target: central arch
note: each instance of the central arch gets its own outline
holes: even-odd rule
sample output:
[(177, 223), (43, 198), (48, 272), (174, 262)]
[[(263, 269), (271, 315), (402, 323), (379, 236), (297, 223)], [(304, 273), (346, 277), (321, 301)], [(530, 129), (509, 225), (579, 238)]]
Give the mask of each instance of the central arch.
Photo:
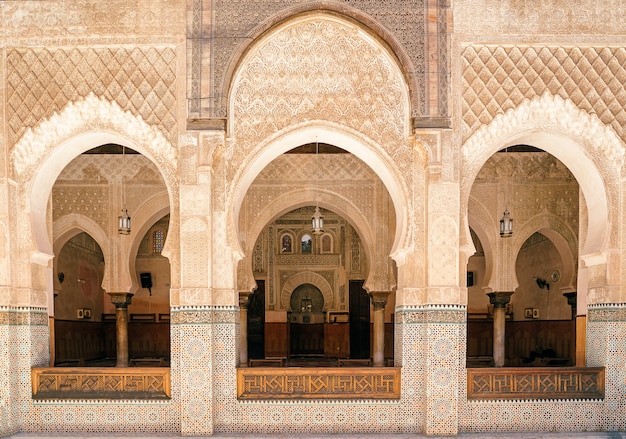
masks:
[[(405, 188), (390, 160), (386, 157), (381, 157), (380, 153), (375, 151), (374, 147), (358, 137), (355, 133), (350, 133), (338, 127), (325, 122), (310, 126), (300, 127), (276, 137), (268, 145), (260, 145), (258, 154), (247, 162), (232, 184), (234, 188), (230, 203), (231, 223), (238, 224), (239, 213), (245, 196), (253, 181), (270, 162), (282, 154), (303, 144), (319, 142), (337, 145), (356, 156), (371, 168), (378, 176), (385, 186), (393, 202), (396, 219), (396, 233), (391, 251), (391, 255), (402, 252), (406, 240), (410, 201), (406, 194)], [(241, 254), (245, 254), (246, 249), (242, 249), (238, 239), (234, 240)], [(346, 212), (348, 217), (352, 216)]]

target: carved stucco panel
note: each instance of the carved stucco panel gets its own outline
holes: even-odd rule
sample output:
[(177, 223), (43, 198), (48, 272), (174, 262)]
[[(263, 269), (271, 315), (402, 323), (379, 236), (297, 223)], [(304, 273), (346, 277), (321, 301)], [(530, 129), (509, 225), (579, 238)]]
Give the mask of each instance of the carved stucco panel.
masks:
[(176, 51), (172, 48), (136, 47), (111, 47), (82, 49), (47, 48), (11, 49), (7, 55), (7, 133), (10, 144), (16, 142), (28, 128), (33, 128), (42, 121), (59, 112), (69, 104), (91, 94), (116, 103), (124, 110), (140, 116), (147, 123), (158, 128), (171, 143), (176, 143), (176, 107)]
[[(462, 135), (465, 140), (484, 125), (489, 123), (498, 115), (543, 95), (550, 94), (572, 102), (576, 108), (596, 116), (602, 124), (612, 127), (622, 140), (626, 139), (626, 48), (622, 47), (572, 47), (474, 45), (462, 48), (461, 96), (462, 100)], [(576, 131), (598, 128), (583, 124), (571, 127)], [(562, 117), (558, 112), (552, 117)], [(613, 149), (612, 143), (606, 146)]]
[(147, 124), (141, 119), (122, 109), (115, 103), (89, 94), (85, 99), (68, 104), (63, 110), (37, 125), (34, 129), (28, 128), (11, 153), (12, 171), (15, 178), (19, 181), (31, 181), (33, 172), (56, 146), (71, 138), (93, 130), (99, 130), (127, 135), (134, 141), (148, 150), (154, 158), (166, 181), (171, 184), (175, 176), (175, 169), (177, 157), (177, 151), (157, 129)]
[[(3, 221), (0, 221), (0, 286), (4, 286), (9, 285), (10, 274), (9, 243), (9, 238), (8, 229), (6, 225)], [(0, 297), (0, 305), (4, 304), (3, 303)]]
[(436, 286), (451, 286), (457, 284), (458, 274), (458, 225), (454, 218), (444, 215), (439, 215), (433, 218), (429, 230), (429, 284)]
[[(186, 261), (181, 268), (182, 286), (188, 289), (190, 287), (204, 287), (208, 286), (209, 280), (210, 249), (209, 242), (209, 228), (205, 220), (201, 218), (193, 217), (186, 218), (182, 215), (181, 222), (181, 259)], [(181, 305), (192, 304), (199, 304), (196, 302), (186, 303), (181, 295)]]
[(118, 1), (94, 2), (87, 0), (76, 0), (71, 2), (57, 1), (33, 2), (11, 1), (2, 2), (2, 20), (0, 20), (0, 31), (5, 38), (23, 39), (27, 36), (40, 44), (42, 40), (55, 38), (65, 42), (70, 38), (92, 37), (96, 35), (131, 35), (135, 36), (174, 35), (179, 31), (184, 22), (185, 8), (168, 6), (179, 3), (170, 1), (156, 0), (144, 0), (137, 2)]
[(399, 71), (389, 54), (356, 27), (340, 21), (316, 18), (288, 24), (259, 44), (247, 58), (233, 91), (234, 132), (243, 149), (250, 148), (249, 140), (266, 137), (270, 134), (302, 120), (332, 120), (362, 132), (381, 144), (391, 143), (398, 148), (398, 140), (403, 138), (407, 132), (406, 121), (407, 91)]
[[(473, 35), (496, 35), (499, 39), (504, 34), (518, 36), (524, 39), (528, 35), (590, 35), (594, 33), (608, 35), (621, 35), (624, 31), (624, 23), (621, 19), (626, 13), (626, 4), (620, 0), (581, 0), (573, 3), (554, 0), (540, 4), (549, 9), (549, 13), (539, 8), (537, 3), (531, 1), (503, 2), (499, 0), (457, 0), (454, 4), (454, 33)], [(599, 22), (602, 26), (595, 26)]]

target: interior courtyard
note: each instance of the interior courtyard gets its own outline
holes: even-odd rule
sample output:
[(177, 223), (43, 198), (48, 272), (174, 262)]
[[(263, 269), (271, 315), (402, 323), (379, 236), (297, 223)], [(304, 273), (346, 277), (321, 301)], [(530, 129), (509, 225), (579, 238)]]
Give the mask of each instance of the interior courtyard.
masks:
[(620, 1), (538, 2), (487, 0), (228, 0), (1, 1), (0, 129), (0, 436), (92, 434), (238, 437), (242, 435), (406, 435), (420, 437), (491, 435), (530, 432), (602, 433), (626, 431), (626, 260), (624, 160), (626, 142), (626, 5)]

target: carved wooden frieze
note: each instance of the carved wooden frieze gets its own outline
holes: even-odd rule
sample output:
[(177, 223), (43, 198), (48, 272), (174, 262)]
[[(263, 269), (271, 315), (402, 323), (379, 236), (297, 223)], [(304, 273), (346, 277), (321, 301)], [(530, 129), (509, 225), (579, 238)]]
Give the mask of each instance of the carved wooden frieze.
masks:
[(475, 400), (497, 400), (542, 399), (546, 400), (559, 399), (604, 399), (604, 368), (526, 368), (472, 368), (467, 370), (468, 399)]
[(237, 398), (242, 399), (252, 400), (274, 399), (400, 399), (400, 368), (352, 368), (348, 367), (344, 368), (262, 368), (238, 368), (237, 377)]
[(170, 398), (170, 368), (56, 368), (35, 368), (31, 369), (32, 385), (32, 394), (34, 399), (163, 399)]

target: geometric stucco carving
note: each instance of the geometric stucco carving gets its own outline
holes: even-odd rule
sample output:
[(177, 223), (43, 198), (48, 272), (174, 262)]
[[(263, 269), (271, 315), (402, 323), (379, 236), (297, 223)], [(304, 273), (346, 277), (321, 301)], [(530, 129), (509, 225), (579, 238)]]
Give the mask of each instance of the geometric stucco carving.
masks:
[(244, 156), (263, 139), (290, 126), (312, 121), (333, 121), (351, 131), (359, 132), (386, 149), (389, 156), (396, 156), (399, 149), (411, 150), (404, 142), (409, 132), (409, 105), (408, 90), (398, 65), (386, 48), (374, 40), (355, 24), (324, 15), (310, 17), (290, 22), (261, 39), (242, 61), (242, 65), (235, 78), (235, 85), (231, 92), (232, 131), (237, 143), (237, 154)]
[[(270, 29), (281, 24), (287, 18), (324, 11), (328, 16), (336, 15), (357, 22), (369, 29), (375, 39), (385, 42), (395, 54), (407, 75), (411, 88), (412, 112), (415, 117), (433, 115), (435, 109), (446, 115), (448, 98), (449, 66), (448, 20), (450, 16), (449, 7), (445, 1), (405, 0), (390, 0), (383, 2), (364, 0), (346, 1), (292, 0), (288, 1), (262, 0), (255, 1), (252, 15), (249, 2), (242, 0), (215, 3), (197, 0), (189, 3), (192, 7), (187, 43), (191, 53), (190, 74), (191, 112), (202, 112), (204, 117), (227, 117), (226, 98), (234, 69), (239, 61), (239, 55), (248, 51), (251, 44)], [(207, 75), (205, 65), (210, 50), (211, 66)], [(210, 28), (203, 21), (203, 16), (212, 19)], [(435, 105), (432, 98), (439, 95), (439, 101)], [(429, 53), (429, 47), (437, 47)], [(219, 38), (226, 34), (230, 38)]]
[[(461, 74), (463, 111), (463, 140), (467, 138), (482, 125), (488, 124), (496, 115), (521, 105), (525, 101), (545, 94), (549, 94), (568, 99), (579, 109), (594, 114), (604, 125), (612, 127), (620, 138), (626, 139), (626, 47), (576, 47), (526, 46), (474, 45), (462, 48), (463, 65)], [(610, 94), (606, 95), (606, 90), (611, 90)]]
[(117, 102), (110, 102), (102, 98), (97, 98), (91, 92), (86, 98), (76, 102), (69, 103), (61, 112), (42, 122), (33, 129), (28, 128), (11, 153), (11, 160), (14, 177), (18, 180), (29, 180), (31, 172), (45, 161), (54, 147), (73, 137), (95, 131), (100, 131), (118, 134), (125, 137), (142, 147), (142, 151), (155, 160), (168, 181), (175, 176), (175, 171), (177, 151), (158, 129), (145, 123), (141, 118), (121, 109)]
[(130, 111), (151, 125), (157, 126), (172, 143), (176, 144), (176, 52), (173, 47), (111, 47), (103, 48), (46, 48), (11, 49), (7, 54), (7, 127), (10, 144), (15, 143), (27, 128), (33, 128), (41, 121), (61, 111), (68, 103), (77, 101), (91, 93), (108, 101), (114, 101), (124, 110)]

